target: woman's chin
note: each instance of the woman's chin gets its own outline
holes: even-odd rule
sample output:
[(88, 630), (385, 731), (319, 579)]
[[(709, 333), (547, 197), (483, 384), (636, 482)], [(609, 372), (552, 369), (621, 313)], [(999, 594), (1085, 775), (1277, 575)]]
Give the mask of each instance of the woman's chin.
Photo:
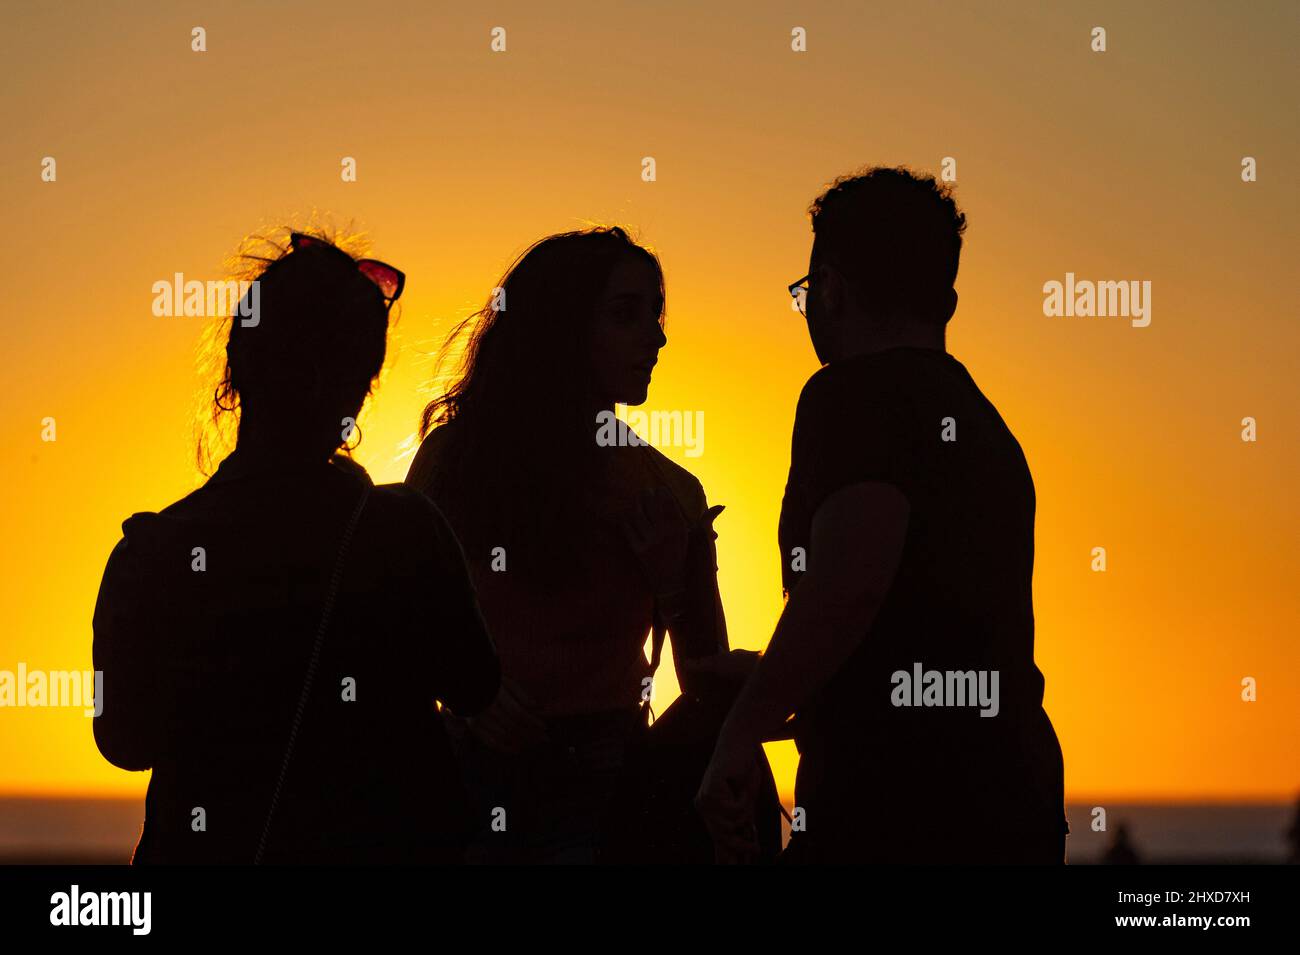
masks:
[(644, 404), (648, 397), (648, 391), (649, 383), (648, 381), (643, 385), (629, 389), (628, 392), (624, 398), (620, 399), (619, 403), (631, 407), (638, 406)]

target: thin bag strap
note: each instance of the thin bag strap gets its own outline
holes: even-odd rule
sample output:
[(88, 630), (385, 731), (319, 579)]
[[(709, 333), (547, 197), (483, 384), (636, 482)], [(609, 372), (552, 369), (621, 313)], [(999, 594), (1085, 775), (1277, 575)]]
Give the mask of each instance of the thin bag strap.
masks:
[[(650, 676), (654, 677), (660, 665), (667, 632), (666, 625), (661, 622), (661, 618), (656, 601), (652, 630), (650, 670)], [(647, 450), (644, 454), (649, 466), (672, 496), (679, 510), (685, 515), (685, 510), (678, 499), (669, 476), (659, 463), (654, 454)]]
[(345, 528), (326, 593), (322, 611), (304, 681), (276, 784), (253, 861), (256, 866), (261, 864), (279, 799), (291, 760), (318, 664), (324, 637), (331, 621), (333, 608), (345, 565), (350, 543), (373, 485), (367, 482)]

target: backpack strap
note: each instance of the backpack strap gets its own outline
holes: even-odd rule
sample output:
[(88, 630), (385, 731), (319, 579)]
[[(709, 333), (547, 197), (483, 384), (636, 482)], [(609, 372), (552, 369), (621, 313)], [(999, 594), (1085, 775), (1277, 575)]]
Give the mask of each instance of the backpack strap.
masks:
[(350, 543), (373, 485), (367, 480), (344, 531), (328, 586), (311, 654), (280, 770), (253, 860), (254, 865), (261, 865), (279, 799), (291, 760), (318, 664), (324, 637), (330, 625), (333, 609), (345, 565)]

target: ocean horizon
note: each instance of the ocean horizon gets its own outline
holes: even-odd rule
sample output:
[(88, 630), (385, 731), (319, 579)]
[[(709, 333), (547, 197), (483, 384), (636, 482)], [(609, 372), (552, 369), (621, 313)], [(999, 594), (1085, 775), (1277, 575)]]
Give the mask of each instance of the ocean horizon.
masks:
[[(1067, 851), (1070, 864), (1100, 863), (1119, 825), (1124, 825), (1140, 862), (1152, 864), (1282, 864), (1289, 858), (1286, 833), (1295, 820), (1296, 805), (1290, 802), (1247, 803), (1215, 802), (1120, 802), (1079, 800), (1066, 803), (1071, 830)], [(17, 797), (0, 797), (0, 864), (126, 864), (139, 835), (143, 819), (143, 797)], [(1107, 831), (1092, 831), (1093, 807), (1106, 807)]]

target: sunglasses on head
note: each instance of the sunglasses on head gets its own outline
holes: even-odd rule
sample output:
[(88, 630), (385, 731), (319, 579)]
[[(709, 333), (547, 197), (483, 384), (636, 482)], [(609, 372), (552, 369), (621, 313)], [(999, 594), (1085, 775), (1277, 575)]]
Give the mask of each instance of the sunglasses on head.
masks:
[(388, 264), (372, 259), (354, 259), (341, 249), (319, 238), (295, 232), (290, 235), (291, 250), (296, 251), (306, 248), (319, 247), (331, 249), (352, 263), (369, 279), (378, 287), (385, 300), (386, 305), (391, 306), (400, 296), (404, 287), (405, 276), (402, 272)]

